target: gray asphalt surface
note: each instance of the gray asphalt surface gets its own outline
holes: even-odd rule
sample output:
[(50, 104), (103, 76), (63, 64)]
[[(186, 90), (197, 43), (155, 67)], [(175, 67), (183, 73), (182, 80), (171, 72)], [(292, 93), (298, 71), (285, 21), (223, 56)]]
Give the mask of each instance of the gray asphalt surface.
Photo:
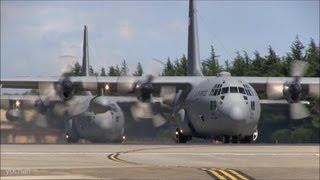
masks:
[(5, 145), (1, 144), (1, 179), (219, 179), (319, 179), (319, 145), (287, 145), (193, 145), (97, 145)]

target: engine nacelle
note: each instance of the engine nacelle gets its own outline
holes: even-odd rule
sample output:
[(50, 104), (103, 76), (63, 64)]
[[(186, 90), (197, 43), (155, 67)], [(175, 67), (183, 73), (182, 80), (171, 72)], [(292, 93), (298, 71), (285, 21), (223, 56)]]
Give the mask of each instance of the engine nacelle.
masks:
[(17, 121), (21, 119), (22, 119), (22, 112), (18, 109), (11, 109), (7, 111), (6, 114), (6, 119), (13, 122), (13, 121)]
[(153, 86), (151, 82), (153, 78), (152, 76), (147, 76), (144, 80), (138, 81), (135, 86), (135, 91), (137, 94), (139, 100), (143, 102), (150, 102), (152, 97), (152, 94), (154, 90)]
[(71, 99), (73, 97), (75, 90), (74, 86), (72, 82), (69, 78), (65, 77), (61, 79), (60, 79), (58, 83), (57, 83), (55, 87), (56, 89), (57, 94), (63, 101), (67, 101)]
[(286, 100), (290, 103), (294, 103), (299, 101), (300, 99), (301, 94), (302, 90), (302, 88), (300, 84), (296, 81), (290, 81), (292, 82), (288, 82), (284, 83), (283, 88), (283, 95)]

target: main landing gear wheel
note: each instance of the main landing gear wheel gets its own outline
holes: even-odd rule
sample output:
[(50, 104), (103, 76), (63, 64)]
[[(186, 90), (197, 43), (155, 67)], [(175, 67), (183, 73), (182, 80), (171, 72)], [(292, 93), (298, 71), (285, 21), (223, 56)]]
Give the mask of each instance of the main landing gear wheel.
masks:
[(65, 136), (67, 143), (75, 143), (79, 141), (79, 137), (77, 133), (72, 129), (68, 129), (70, 130), (67, 130)]
[(178, 128), (176, 130), (176, 143), (185, 143), (190, 140), (191, 140), (191, 136), (189, 136), (183, 135), (183, 131)]

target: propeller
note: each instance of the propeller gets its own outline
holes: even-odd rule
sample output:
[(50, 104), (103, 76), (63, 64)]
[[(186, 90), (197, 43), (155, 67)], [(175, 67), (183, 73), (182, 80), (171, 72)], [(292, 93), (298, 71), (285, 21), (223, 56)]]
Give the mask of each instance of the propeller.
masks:
[(166, 119), (161, 115), (160, 111), (161, 107), (160, 100), (153, 97), (154, 89), (153, 85), (153, 81), (158, 74), (156, 68), (155, 70), (156, 65), (150, 65), (151, 72), (143, 77), (139, 78), (132, 76), (119, 76), (117, 90), (120, 93), (131, 93), (136, 95), (139, 101), (132, 105), (130, 109), (133, 117), (136, 121), (140, 121), (146, 119), (152, 119), (154, 127), (160, 127), (166, 123)]
[(61, 101), (63, 103), (54, 103), (54, 107), (50, 107), (53, 111), (59, 115), (64, 115), (67, 113), (69, 105), (68, 101), (71, 100), (75, 92), (75, 88), (71, 80), (70, 81), (70, 76), (71, 74), (76, 61), (76, 57), (75, 56), (67, 55), (63, 55), (65, 56), (60, 56), (61, 62), (61, 71), (60, 73), (62, 74), (58, 82), (39, 82), (38, 86), (39, 92), (39, 99), (36, 103), (36, 105), (41, 112), (45, 112), (48, 107), (51, 106), (51, 102), (60, 102)]
[[(290, 117), (293, 119), (301, 119), (305, 118), (309, 116), (309, 111), (301, 101), (300, 98), (302, 90), (301, 82), (301, 78), (305, 73), (308, 67), (308, 64), (304, 61), (295, 60), (291, 65), (291, 72), (292, 80), (282, 83), (268, 82), (267, 85), (267, 94), (268, 98), (273, 99), (278, 99), (283, 97), (287, 100), (290, 105)], [(314, 88), (310, 88), (311, 86), (309, 88), (309, 94), (312, 95), (314, 94), (313, 91), (316, 91), (316, 87)]]
[(142, 119), (152, 119), (154, 127), (159, 127), (165, 124), (166, 123), (166, 119), (160, 114), (161, 105), (158, 98), (157, 102), (156, 100), (152, 94), (154, 90), (152, 83), (154, 76), (150, 75), (146, 75), (144, 78), (134, 83), (134, 89), (133, 89), (136, 94), (139, 101), (134, 104), (130, 109), (133, 117), (136, 121), (140, 121)]

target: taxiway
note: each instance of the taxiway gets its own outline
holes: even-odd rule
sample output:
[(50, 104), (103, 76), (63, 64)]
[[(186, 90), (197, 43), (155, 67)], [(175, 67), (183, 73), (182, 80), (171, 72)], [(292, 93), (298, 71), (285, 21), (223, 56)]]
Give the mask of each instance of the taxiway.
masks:
[(1, 179), (116, 179), (319, 179), (319, 145), (196, 145), (192, 144), (188, 145), (99, 145), (88, 144), (84, 145), (7, 145), (1, 144)]

